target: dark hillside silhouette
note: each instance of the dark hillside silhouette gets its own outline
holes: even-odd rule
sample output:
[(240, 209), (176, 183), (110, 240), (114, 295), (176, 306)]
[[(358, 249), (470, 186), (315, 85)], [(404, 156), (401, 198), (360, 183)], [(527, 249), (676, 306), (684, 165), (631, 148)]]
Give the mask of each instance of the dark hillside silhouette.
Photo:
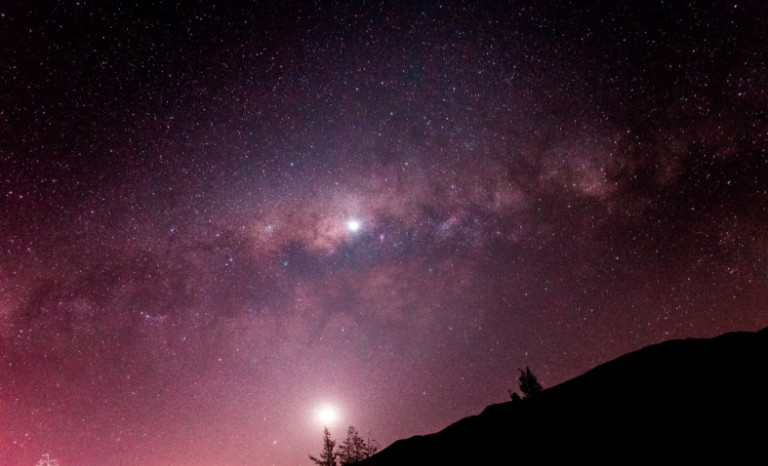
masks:
[(472, 464), (505, 465), (535, 460), (538, 464), (586, 462), (602, 464), (632, 464), (639, 461), (664, 464), (674, 460), (725, 459), (727, 464), (737, 464), (748, 458), (764, 458), (764, 447), (768, 438), (768, 328), (756, 333), (730, 333), (711, 339), (676, 340), (650, 346), (601, 365), (579, 377), (543, 391), (528, 399), (489, 406), (479, 415), (463, 419), (437, 433), (398, 441), (359, 465), (370, 466)]

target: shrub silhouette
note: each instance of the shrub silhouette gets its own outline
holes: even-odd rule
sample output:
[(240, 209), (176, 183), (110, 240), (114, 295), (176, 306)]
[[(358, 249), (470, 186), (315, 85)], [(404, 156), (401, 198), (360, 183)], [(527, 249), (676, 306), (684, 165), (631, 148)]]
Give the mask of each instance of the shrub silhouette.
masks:
[[(540, 392), (544, 389), (527, 365), (525, 371), (518, 369), (520, 373), (518, 380), (519, 387), (523, 395), (522, 398), (527, 398)], [(520, 401), (521, 399), (519, 394), (510, 389), (508, 392), (512, 401)]]
[(538, 381), (534, 374), (533, 374), (527, 365), (525, 371), (519, 368), (520, 375), (518, 379), (519, 383), (519, 388), (523, 394), (523, 398), (527, 398), (536, 394), (542, 391), (543, 389), (542, 385)]

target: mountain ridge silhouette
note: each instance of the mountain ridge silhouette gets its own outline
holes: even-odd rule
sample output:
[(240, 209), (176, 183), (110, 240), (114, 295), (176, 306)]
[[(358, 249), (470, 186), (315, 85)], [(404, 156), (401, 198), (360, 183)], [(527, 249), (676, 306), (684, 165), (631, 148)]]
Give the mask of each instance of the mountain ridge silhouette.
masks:
[(399, 440), (357, 465), (364, 466), (399, 466), (445, 464), (509, 464), (530, 461), (588, 461), (602, 463), (668, 462), (673, 460), (726, 459), (731, 463), (764, 456), (764, 445), (768, 437), (768, 334), (767, 328), (756, 332), (734, 332), (707, 339), (672, 340), (648, 346), (597, 366), (585, 373), (523, 400), (490, 405), (480, 414), (464, 418), (436, 433)]

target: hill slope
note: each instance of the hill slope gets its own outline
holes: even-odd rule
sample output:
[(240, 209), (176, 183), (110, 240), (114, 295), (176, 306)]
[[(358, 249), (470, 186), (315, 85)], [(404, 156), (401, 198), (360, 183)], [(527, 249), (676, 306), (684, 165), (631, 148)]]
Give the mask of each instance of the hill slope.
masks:
[(546, 390), (533, 398), (489, 406), (479, 415), (463, 419), (437, 433), (398, 441), (360, 464), (366, 466), (461, 464), (509, 464), (532, 460), (539, 462), (581, 460), (622, 463), (649, 460), (655, 463), (684, 458), (728, 457), (729, 461), (762, 454), (768, 433), (768, 328), (756, 333), (730, 333), (711, 339), (676, 340), (650, 346), (608, 362), (578, 377)]

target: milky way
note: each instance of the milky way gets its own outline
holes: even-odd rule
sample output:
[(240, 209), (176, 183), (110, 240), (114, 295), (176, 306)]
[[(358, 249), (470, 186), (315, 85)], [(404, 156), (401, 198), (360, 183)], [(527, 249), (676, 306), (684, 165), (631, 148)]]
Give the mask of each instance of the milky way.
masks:
[(365, 2), (352, 7), (328, 2), (158, 2), (153, 6), (86, 2), (12, 2), (0, 9), (0, 464), (33, 465), (45, 452), (65, 465), (126, 464), (305, 464), (322, 448), (322, 427), (313, 413), (327, 403), (339, 410), (330, 432), (341, 438), (349, 424), (386, 446), (395, 439), (432, 432), (508, 397), (519, 367), (530, 366), (544, 386), (552, 386), (623, 353), (669, 338), (699, 337), (768, 326), (768, 9), (763, 2), (577, 2), (491, 2), (484, 6), (446, 2)]

